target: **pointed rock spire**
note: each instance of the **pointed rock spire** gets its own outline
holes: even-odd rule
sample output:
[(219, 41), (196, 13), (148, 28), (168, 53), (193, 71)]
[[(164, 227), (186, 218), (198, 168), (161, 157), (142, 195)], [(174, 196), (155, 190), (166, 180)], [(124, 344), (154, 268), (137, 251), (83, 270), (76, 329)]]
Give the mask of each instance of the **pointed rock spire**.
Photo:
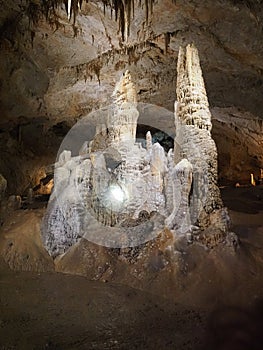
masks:
[[(192, 164), (193, 170), (193, 189), (189, 199), (192, 224), (204, 228), (210, 226), (210, 214), (222, 207), (222, 202), (219, 189), (217, 185), (217, 151), (215, 143), (211, 135), (211, 116), (199, 59), (197, 48), (193, 45), (187, 45), (185, 48), (180, 47), (177, 66), (177, 88), (176, 88), (178, 104), (175, 113), (176, 135), (175, 141), (174, 158), (176, 164), (185, 158)], [(224, 222), (223, 216), (221, 221)]]
[(146, 134), (146, 149), (149, 150), (152, 148), (152, 136), (150, 131), (149, 130)]
[(123, 75), (119, 81), (116, 85), (114, 91), (112, 95), (113, 99), (113, 102), (119, 105), (121, 105), (126, 102), (129, 103), (137, 103), (137, 93), (130, 73), (128, 70), (123, 73)]
[(206, 129), (210, 131), (212, 126), (211, 121), (211, 115), (204, 82), (197, 48), (193, 44), (185, 46), (187, 48), (180, 47), (179, 51), (177, 67), (177, 89), (176, 89), (178, 105), (177, 111), (178, 117), (183, 124), (194, 125), (201, 129)]

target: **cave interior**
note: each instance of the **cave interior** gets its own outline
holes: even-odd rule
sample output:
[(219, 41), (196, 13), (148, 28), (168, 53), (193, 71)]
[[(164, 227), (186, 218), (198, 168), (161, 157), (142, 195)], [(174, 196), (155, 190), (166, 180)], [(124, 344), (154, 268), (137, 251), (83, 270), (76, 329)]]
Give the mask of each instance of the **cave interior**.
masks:
[[(260, 349), (262, 345), (263, 267), (263, 0), (90, 0), (86, 1), (36, 0), (1, 1), (0, 27), (0, 238), (0, 349), (249, 349)], [(109, 135), (101, 128), (95, 138), (99, 117), (108, 105), (121, 102), (116, 90), (128, 70), (132, 78), (134, 93), (122, 86), (128, 100), (136, 95), (136, 110), (140, 116), (133, 135), (145, 155), (150, 142), (156, 153), (156, 165), (162, 157), (169, 158), (170, 148), (175, 152), (180, 128), (175, 122), (176, 108), (180, 116), (178, 89), (180, 50), (192, 44), (197, 48), (209, 107), (207, 111), (211, 120), (211, 142), (217, 146), (207, 162), (217, 171), (212, 181), (223, 204), (215, 203), (212, 212), (226, 208), (227, 229), (218, 228), (218, 217), (208, 219), (195, 234), (183, 238), (176, 236), (176, 225), (171, 217), (174, 210), (165, 207), (161, 214), (166, 225), (157, 235), (134, 244), (104, 245), (76, 231), (72, 205), (65, 206), (65, 225), (60, 227), (63, 239), (59, 250), (50, 243), (43, 232), (47, 218), (54, 217), (53, 225), (62, 218), (52, 201), (58, 170), (65, 175), (67, 166), (60, 163), (70, 146), (71, 157), (63, 160), (76, 167), (75, 159), (86, 156), (88, 147), (100, 155), (99, 145), (107, 144)], [(146, 230), (147, 225), (162, 219), (151, 214), (158, 209), (142, 210), (122, 227), (141, 225), (141, 230)], [(122, 161), (113, 146), (105, 157), (117, 168)], [(194, 153), (198, 140), (192, 146), (191, 140), (185, 143), (185, 152)], [(184, 164), (175, 176), (185, 176), (191, 170)], [(141, 197), (150, 198), (150, 191), (138, 190), (138, 204)], [(89, 160), (95, 170), (99, 168), (91, 153)], [(113, 227), (103, 226), (104, 235), (109, 235)], [(114, 186), (116, 197), (124, 195)], [(190, 183), (188, 191), (192, 196), (194, 189)], [(165, 179), (160, 191), (167, 185)], [(185, 190), (182, 183), (181, 198)], [(93, 139), (93, 146), (86, 144)]]

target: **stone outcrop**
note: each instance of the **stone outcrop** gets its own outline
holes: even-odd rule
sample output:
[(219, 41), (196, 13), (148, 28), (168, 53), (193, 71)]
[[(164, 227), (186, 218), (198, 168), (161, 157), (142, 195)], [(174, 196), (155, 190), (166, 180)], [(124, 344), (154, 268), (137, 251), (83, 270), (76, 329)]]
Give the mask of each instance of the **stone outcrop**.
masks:
[(118, 83), (117, 83), (112, 96), (113, 103), (108, 110), (106, 115), (101, 117), (97, 121), (95, 137), (90, 145), (92, 151), (97, 151), (100, 149), (104, 150), (112, 145), (116, 148), (119, 143), (123, 142), (127, 144), (134, 144), (136, 137), (137, 120), (139, 116), (139, 113), (137, 109), (137, 93), (131, 78), (130, 72), (126, 70)]
[(177, 86), (176, 90), (177, 98), (177, 105), (176, 114), (183, 125), (191, 125), (200, 129), (204, 129), (211, 131), (212, 126), (211, 121), (211, 114), (209, 110), (209, 106), (201, 68), (200, 65), (198, 52), (194, 45), (187, 45), (187, 48), (180, 47), (178, 56), (177, 69)]
[(181, 235), (183, 234), (190, 233), (191, 229), (191, 223), (189, 203), (190, 193), (192, 185), (193, 175), (193, 168), (190, 162), (186, 159), (182, 159), (180, 162), (175, 165), (173, 169), (171, 174), (172, 178), (171, 180), (173, 188), (172, 187), (173, 197), (173, 210), (170, 216), (166, 220), (166, 225), (171, 229), (175, 230), (176, 233)]
[[(136, 130), (139, 113), (137, 109), (137, 95), (128, 70), (121, 78), (113, 93), (113, 104), (105, 111), (98, 115), (95, 135), (88, 145), (81, 147), (80, 155), (72, 158), (70, 151), (64, 150), (59, 156), (54, 175), (54, 190), (48, 208), (43, 227), (43, 235), (45, 244), (51, 254), (56, 255), (64, 252), (82, 236), (96, 243), (112, 247), (132, 246), (137, 245), (151, 239), (152, 232), (160, 233), (165, 213), (165, 175), (167, 171), (167, 159), (163, 147), (157, 143), (152, 145), (151, 136), (147, 134), (147, 149), (143, 148), (141, 143), (136, 142)], [(105, 225), (112, 234), (105, 238)]]

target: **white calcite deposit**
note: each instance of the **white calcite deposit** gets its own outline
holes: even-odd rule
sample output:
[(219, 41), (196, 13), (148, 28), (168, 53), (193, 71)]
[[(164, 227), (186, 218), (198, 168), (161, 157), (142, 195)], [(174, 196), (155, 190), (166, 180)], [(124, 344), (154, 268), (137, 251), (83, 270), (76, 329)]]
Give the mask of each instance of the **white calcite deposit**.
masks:
[(42, 231), (43, 240), (50, 254), (55, 256), (65, 252), (82, 237), (95, 243), (110, 247), (134, 247), (154, 238), (166, 227), (173, 232), (174, 238), (184, 236), (203, 241), (211, 224), (220, 237), (226, 235), (228, 220), (227, 211), (223, 208), (217, 183), (217, 150), (211, 135), (211, 116), (197, 50), (194, 46), (189, 46), (180, 49), (178, 61), (177, 98), (175, 117), (176, 138), (174, 148), (167, 153), (159, 143), (153, 143), (150, 131), (146, 134), (145, 149), (141, 142), (136, 142), (136, 130), (139, 114), (137, 107), (137, 93), (130, 74), (127, 70), (116, 85), (113, 95), (113, 104), (101, 114), (97, 121), (95, 134), (92, 140), (81, 147), (78, 156), (72, 156), (68, 150), (64, 150), (60, 155), (55, 169), (54, 188), (43, 224)]

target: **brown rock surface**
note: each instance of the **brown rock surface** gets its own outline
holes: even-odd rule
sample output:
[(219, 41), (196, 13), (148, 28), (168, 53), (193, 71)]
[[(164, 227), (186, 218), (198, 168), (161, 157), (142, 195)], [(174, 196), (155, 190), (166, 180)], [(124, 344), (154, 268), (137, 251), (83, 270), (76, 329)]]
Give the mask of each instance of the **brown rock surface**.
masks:
[(206, 312), (177, 305), (173, 302), (164, 298), (121, 285), (91, 281), (79, 276), (72, 276), (63, 274), (47, 273), (42, 274), (19, 272), (14, 273), (5, 270), (1, 275), (0, 302), (1, 309), (0, 324), (0, 347), (5, 348), (24, 350), (33, 349), (60, 349), (67, 350), (78, 349), (82, 350), (91, 349), (97, 350), (118, 349), (157, 349), (192, 349), (196, 345), (203, 344), (204, 340)]
[(40, 231), (40, 227), (43, 214), (43, 210), (25, 210), (18, 210), (13, 212), (11, 217), (6, 221), (0, 232), (0, 256), (12, 270), (27, 271), (52, 271), (54, 268), (53, 261), (44, 248), (41, 240)]

